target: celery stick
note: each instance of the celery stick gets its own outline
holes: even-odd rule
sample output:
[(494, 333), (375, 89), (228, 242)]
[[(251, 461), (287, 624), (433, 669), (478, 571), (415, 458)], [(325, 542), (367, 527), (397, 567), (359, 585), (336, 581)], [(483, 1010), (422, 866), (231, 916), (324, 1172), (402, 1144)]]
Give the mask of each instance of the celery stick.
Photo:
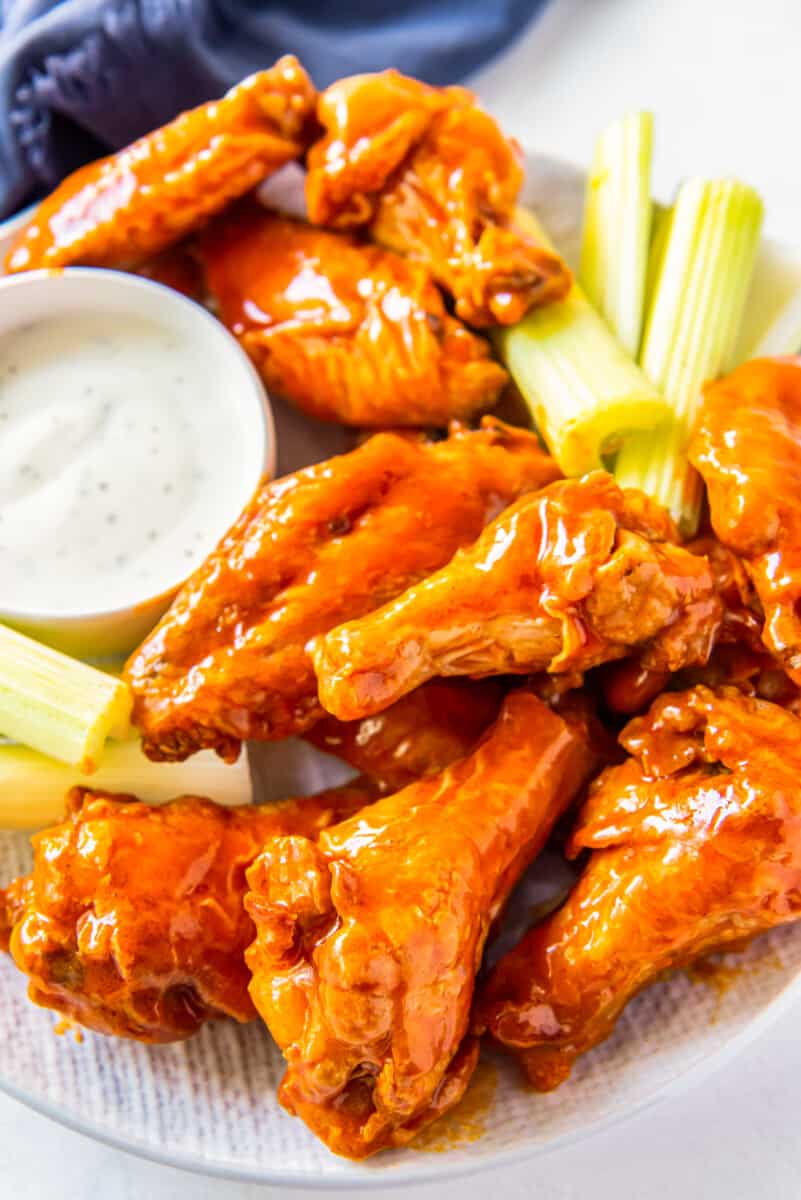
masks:
[(588, 177), (579, 278), (589, 300), (605, 319), (621, 345), (632, 357), (636, 357), (640, 341), (652, 214), (651, 177), (653, 118), (649, 112), (638, 112), (626, 116), (606, 129), (597, 140), (592, 167)]
[(128, 734), (132, 698), (125, 683), (0, 625), (0, 733), (73, 766), (89, 772), (97, 766), (107, 737), (122, 738)]
[(727, 369), (731, 364), (755, 262), (763, 214), (761, 199), (753, 189), (737, 181), (693, 179), (681, 186), (672, 214), (646, 324), (640, 362), (648, 378), (664, 392), (672, 407), (675, 426), (652, 437), (636, 435), (623, 446), (614, 472), (621, 486), (637, 486), (669, 509), (686, 536), (697, 530), (703, 486), (686, 459), (686, 447), (696, 418), (703, 384)]
[(235, 765), (227, 764), (211, 751), (200, 752), (183, 763), (154, 763), (146, 758), (137, 740), (110, 743), (103, 754), (102, 765), (90, 776), (26, 747), (10, 743), (0, 744), (0, 829), (37, 829), (60, 820), (63, 815), (65, 794), (71, 786), (82, 785), (111, 792), (131, 794), (148, 803), (159, 804), (181, 795), (190, 794), (206, 796), (223, 805), (251, 803), (252, 793), (247, 756), (244, 751)]
[[(538, 429), (565, 475), (580, 475), (602, 466), (604, 456), (616, 452), (623, 437), (632, 430), (650, 429), (670, 416), (670, 406), (621, 347), (587, 299), (576, 282), (565, 299), (531, 311), (519, 324), (494, 331), (495, 344), (522, 394)], [(546, 244), (549, 240), (532, 214), (518, 210), (516, 224)]]
[(643, 319), (651, 307), (656, 284), (660, 274), (670, 230), (672, 207), (655, 203), (653, 206), (650, 241), (646, 274)]

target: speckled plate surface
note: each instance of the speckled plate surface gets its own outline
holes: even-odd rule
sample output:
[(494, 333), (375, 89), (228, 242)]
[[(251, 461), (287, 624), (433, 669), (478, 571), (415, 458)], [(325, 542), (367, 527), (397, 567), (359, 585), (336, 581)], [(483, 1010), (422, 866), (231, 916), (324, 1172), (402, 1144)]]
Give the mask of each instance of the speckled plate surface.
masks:
[[(465, 1102), (414, 1146), (355, 1166), (334, 1157), (278, 1105), (274, 1092), (282, 1071), (281, 1057), (262, 1025), (217, 1024), (183, 1045), (148, 1047), (87, 1033), (79, 1043), (71, 1035), (55, 1036), (56, 1017), (27, 1003), (24, 981), (7, 958), (0, 962), (0, 1087), (43, 1113), (89, 1135), (168, 1164), (224, 1176), (285, 1185), (351, 1187), (419, 1181), (475, 1171), (578, 1140), (611, 1121), (630, 1115), (710, 1071), (756, 1036), (778, 1013), (801, 997), (801, 928), (787, 928), (755, 942), (745, 955), (727, 960), (726, 972), (703, 982), (679, 973), (648, 990), (627, 1008), (613, 1038), (580, 1061), (570, 1082), (546, 1097), (525, 1091), (513, 1065), (487, 1051)], [(581, 205), (581, 172), (550, 160), (531, 159), (527, 195), (569, 257), (574, 247)], [(263, 774), (274, 793), (313, 791), (339, 776), (341, 768), (310, 749), (289, 742), (262, 751)], [(309, 422), (276, 404), (281, 471), (344, 449), (346, 435)], [(771, 271), (781, 282), (801, 276), (801, 259), (770, 245), (763, 256), (761, 294), (772, 294)], [(0, 880), (5, 881), (25, 869), (30, 857), (26, 837), (0, 832)], [(536, 866), (534, 884), (546, 887), (555, 874), (547, 862)]]

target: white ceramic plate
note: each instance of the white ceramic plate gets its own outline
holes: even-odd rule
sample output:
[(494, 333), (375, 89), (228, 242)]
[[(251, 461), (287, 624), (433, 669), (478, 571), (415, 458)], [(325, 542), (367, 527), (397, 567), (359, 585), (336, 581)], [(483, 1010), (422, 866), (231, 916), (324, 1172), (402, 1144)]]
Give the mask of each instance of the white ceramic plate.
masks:
[[(56, 1017), (27, 1003), (24, 982), (9, 960), (0, 961), (0, 1087), (41, 1112), (91, 1136), (168, 1164), (228, 1177), (284, 1185), (352, 1188), (429, 1180), (496, 1166), (583, 1138), (606, 1124), (635, 1112), (709, 1072), (751, 1040), (801, 993), (801, 928), (787, 928), (758, 941), (733, 965), (724, 990), (680, 973), (649, 989), (626, 1009), (613, 1038), (580, 1061), (572, 1079), (552, 1095), (542, 1096), (523, 1090), (514, 1065), (488, 1051), (465, 1104), (416, 1145), (355, 1166), (333, 1156), (300, 1123), (283, 1112), (274, 1096), (282, 1071), (281, 1056), (258, 1021), (246, 1028), (222, 1022), (184, 1044), (152, 1048), (87, 1033), (79, 1044), (69, 1035), (55, 1037)], [(527, 195), (568, 255), (574, 250), (581, 207), (582, 173), (551, 160), (531, 159)], [(285, 471), (343, 449), (346, 435), (311, 423), (276, 404), (280, 469)], [(316, 790), (342, 769), (297, 742), (266, 749), (268, 774), (283, 794)], [(761, 268), (760, 292), (780, 300), (791, 280), (801, 280), (801, 257), (768, 245)], [(25, 869), (29, 858), (26, 838), (0, 832), (0, 881)], [(761, 326), (769, 317), (764, 300), (752, 321)]]

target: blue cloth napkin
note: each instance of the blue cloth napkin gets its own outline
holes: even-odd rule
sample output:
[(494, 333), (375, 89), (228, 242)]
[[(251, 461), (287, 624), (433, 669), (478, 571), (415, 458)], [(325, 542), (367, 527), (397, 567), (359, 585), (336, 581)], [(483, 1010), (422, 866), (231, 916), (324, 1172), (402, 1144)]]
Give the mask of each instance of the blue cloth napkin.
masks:
[(321, 87), (342, 75), (392, 66), (437, 84), (456, 81), (478, 67), (516, 36), (545, 0), (267, 0), (0, 0), (0, 219), (47, 190), (78, 165), (124, 145), (182, 111), (216, 95), (247, 74), (271, 64), (281, 53), (295, 52)]

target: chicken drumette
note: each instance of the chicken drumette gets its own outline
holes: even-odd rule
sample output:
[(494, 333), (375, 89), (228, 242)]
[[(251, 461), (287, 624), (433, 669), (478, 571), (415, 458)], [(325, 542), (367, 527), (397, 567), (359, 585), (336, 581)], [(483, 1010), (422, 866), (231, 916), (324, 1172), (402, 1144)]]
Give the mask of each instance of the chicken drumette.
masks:
[(699, 423), (690, 446), (690, 458), (703, 477), (708, 491), (711, 522), (720, 541), (743, 559), (764, 612), (763, 642), (797, 684), (801, 684), (801, 358), (751, 361), (707, 389)]
[(637, 492), (622, 492), (611, 477), (600, 471), (582, 479), (557, 482), (514, 503), (486, 528), (473, 546), (459, 551), (448, 565), (381, 608), (316, 638), (311, 648), (324, 708), (341, 720), (352, 720), (381, 710), (432, 676), (582, 671), (642, 647), (644, 666), (670, 670), (706, 660), (720, 623), (721, 607), (708, 561), (672, 543), (675, 533), (666, 514)]
[(777, 706), (730, 689), (699, 688), (658, 698), (647, 715), (630, 722), (620, 740), (633, 757), (603, 773), (594, 783), (567, 852), (593, 851), (584, 872), (562, 908), (536, 927), (497, 965), (480, 997), (475, 1028), (488, 1031), (517, 1055), (529, 1080), (543, 1091), (555, 1087), (568, 1076), (577, 1057), (610, 1035), (626, 1002), (661, 973), (801, 916), (801, 720)]
[(226, 808), (196, 797), (183, 797), (155, 809), (130, 798), (76, 788), (68, 795), (66, 820), (34, 837), (34, 872), (0, 893), (0, 948), (9, 949), (19, 969), (29, 977), (29, 999), (97, 1031), (149, 1042), (166, 1042), (190, 1037), (207, 1020), (229, 1016), (244, 1022), (255, 1016), (243, 953), (254, 937), (254, 926), (243, 906), (246, 870), (272, 835), (300, 834), (313, 838), (328, 824), (352, 814), (375, 797), (369, 786), (360, 783), (314, 796), (270, 805)]
[(493, 406), (507, 379), (505, 370), (491, 357), (489, 344), (449, 314), (427, 268), (377, 246), (267, 212), (251, 201), (214, 223), (199, 244), (209, 289), (219, 304), (220, 315), (254, 361), (268, 386), (314, 417), (363, 427), (400, 425), (445, 426), (451, 418), (468, 418)]
[(287, 1058), (288, 1068), (280, 1092), (281, 1102), (338, 1153), (357, 1158), (402, 1143), (461, 1098), (475, 1066), (478, 1044), (466, 1034), (474, 983), (487, 933), (520, 873), (542, 847), (553, 825), (597, 763), (582, 720), (567, 721), (524, 690), (509, 695), (498, 719), (472, 754), (439, 774), (385, 798), (321, 835), (319, 845), (303, 837), (272, 838), (247, 874), (251, 890), (245, 903), (257, 926), (257, 940), (248, 952), (253, 1000)]
[(248, 77), (220, 99), (185, 113), (114, 155), (82, 168), (67, 178), (37, 209), (13, 242), (5, 264), (10, 273), (37, 268), (53, 268), (78, 264), (127, 268), (137, 266), (181, 238), (285, 164), (301, 156), (314, 135), (316, 92), (296, 58), (286, 55), (271, 68)]
[(449, 439), (436, 443), (380, 433), (352, 452), (263, 485), (219, 547), (185, 585), (165, 617), (130, 660), (126, 674), (134, 694), (134, 715), (151, 758), (179, 759), (207, 746), (226, 757), (235, 757), (242, 739), (272, 740), (308, 730), (323, 714), (306, 645), (310, 637), (382, 604), (447, 561), (459, 546), (471, 541), (506, 503), (559, 474), (554, 462), (542, 453), (535, 435), (486, 419), (480, 431), (456, 431)]
[(365, 228), (376, 242), (421, 262), (454, 297), (457, 316), (474, 325), (512, 324), (531, 307), (566, 295), (571, 275), (557, 254), (513, 228), (513, 214), (523, 179), (519, 151), (502, 133), (493, 119), (479, 108), (473, 94), (461, 87), (434, 88), (392, 70), (377, 74), (356, 76), (333, 83), (320, 97), (317, 114), (326, 134), (309, 152), (306, 196), (311, 221), (344, 229)]

